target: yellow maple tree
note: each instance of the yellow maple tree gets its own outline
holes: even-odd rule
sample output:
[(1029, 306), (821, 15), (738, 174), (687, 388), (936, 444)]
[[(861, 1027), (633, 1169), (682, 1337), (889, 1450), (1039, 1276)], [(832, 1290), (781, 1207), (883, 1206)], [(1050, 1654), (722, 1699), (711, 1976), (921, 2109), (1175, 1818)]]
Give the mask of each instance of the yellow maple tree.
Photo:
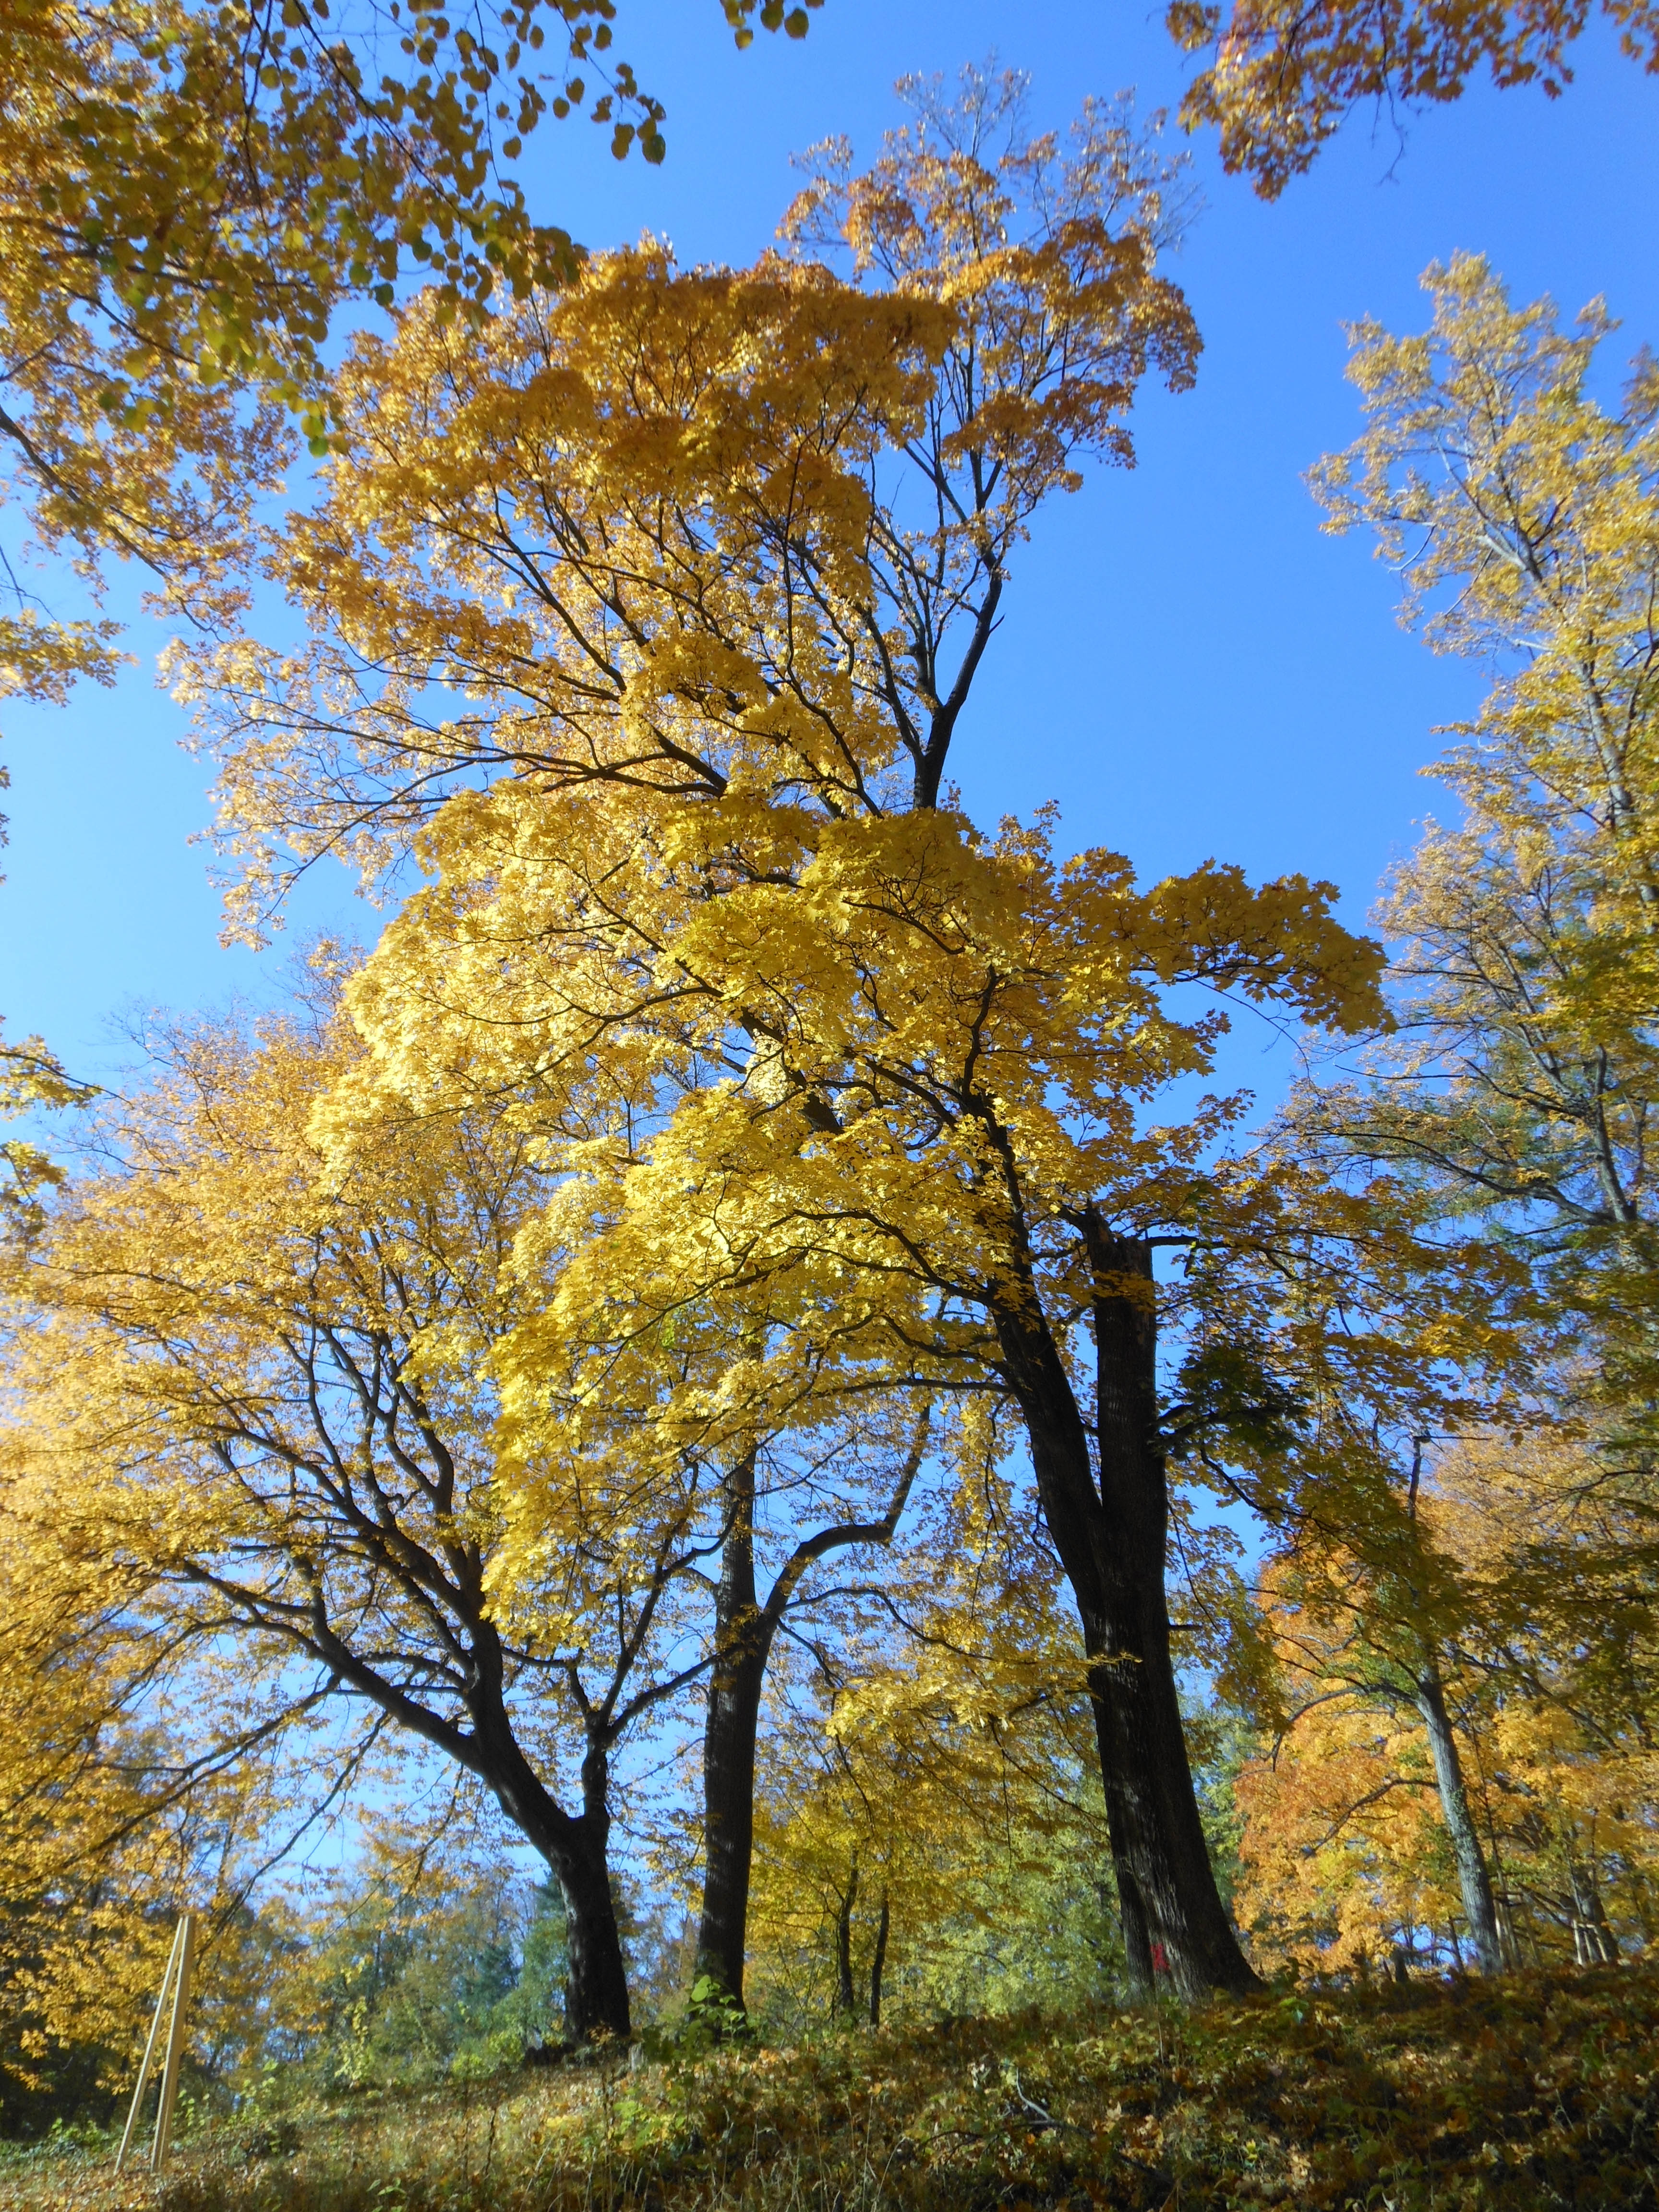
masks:
[[(1370, 1012), (1374, 955), (1330, 923), (1324, 890), (1293, 880), (1257, 894), (1225, 868), (1138, 895), (1116, 859), (1095, 854), (1061, 880), (1034, 841), (1012, 835), (994, 857), (939, 800), (946, 757), (1030, 519), (1090, 453), (1130, 459), (1124, 416), (1146, 373), (1188, 380), (1197, 343), (1183, 301), (1156, 269), (1173, 174), (1126, 116), (1091, 106), (1066, 145), (1010, 131), (1012, 87), (972, 76), (955, 105), (921, 94), (918, 121), (864, 174), (830, 149), (786, 228), (803, 246), (848, 256), (850, 277), (802, 259), (682, 275), (652, 246), (595, 262), (574, 291), (496, 324), (485, 349), (456, 346), (428, 307), (410, 310), (395, 346), (362, 346), (340, 384), (349, 433), (317, 515), (296, 531), (276, 571), (309, 617), (313, 642), (286, 657), (247, 640), (179, 665), (222, 761), (227, 830), (246, 860), (242, 915), (255, 921), (289, 864), (343, 850), (374, 877), (416, 838), (434, 880), (395, 921), (351, 996), (371, 1056), (359, 1079), (436, 1112), (472, 1096), (508, 1099), (573, 1176), (520, 1253), (546, 1273), (567, 1328), (502, 1369), (505, 1418), (533, 1437), (548, 1376), (592, 1358), (591, 1395), (608, 1388), (617, 1347), (579, 1304), (589, 1284), (652, 1308), (629, 1341), (673, 1325), (657, 1294), (709, 1254), (690, 1200), (729, 1132), (748, 1191), (823, 1169), (884, 1188), (887, 1164), (801, 1155), (800, 1127), (838, 1137), (842, 1063), (868, 1045), (878, 1102), (854, 1142), (875, 1142), (906, 1052), (928, 1061), (917, 1104), (945, 1149), (904, 1185), (931, 1237), (977, 1173), (976, 1115), (937, 1105), (972, 1048), (974, 994), (992, 993), (1022, 1128), (1072, 1198), (1073, 1143), (1035, 1095), (1052, 1076), (1111, 1124), (1124, 1174), (1157, 1173), (1170, 1144), (1131, 1133), (1135, 1099), (1205, 1064), (1214, 1029), (1163, 1021), (1152, 979), (1225, 978), (1349, 1021)], [(860, 1255), (836, 1264), (828, 1237), (805, 1313), (829, 1315), (840, 1357), (870, 1367), (872, 1389), (927, 1391), (938, 1368), (927, 1330), (896, 1368)], [(1169, 1928), (1184, 1986), (1248, 1975), (1219, 1910), (1182, 1765), (1170, 1799), (1209, 1951)], [(880, 1298), (921, 1311), (934, 1297), (934, 1256), (889, 1274)], [(804, 1313), (793, 1291), (781, 1313), (717, 1310), (731, 1344)], [(1174, 1184), (1229, 1116), (1217, 1107), (1174, 1142)], [(954, 1358), (976, 1361), (992, 1338), (982, 1317), (954, 1317)], [(891, 1064), (878, 1040), (890, 982), (901, 1030)], [(1165, 1743), (1180, 1762), (1172, 1681), (1160, 1680)], [(1134, 1238), (1100, 1269), (1148, 1275)], [(1146, 1530), (1162, 1612), (1162, 1521)], [(342, 1094), (333, 1141), (349, 1149), (352, 1106)], [(1121, 1328), (1145, 1300), (1139, 1286), (1111, 1308)], [(1152, 1941), (1139, 1921), (1136, 1966), (1149, 1976)], [(658, 1286), (623, 1291), (635, 1263)]]
[[(331, 1176), (307, 1133), (308, 1117), (355, 1051), (323, 988), (313, 1018), (272, 1024), (254, 1037), (206, 1024), (153, 1039), (161, 1066), (149, 1091), (100, 1108), (96, 1153), (60, 1188), (8, 1271), (8, 1343), (16, 1399), (6, 1431), (5, 1507), (17, 1573), (114, 1578), (134, 1590), (131, 1638), (137, 1650), (194, 1655), (203, 1713), (215, 1712), (223, 1764), (328, 1711), (343, 1714), (344, 1734), (313, 1786), (326, 1799), (340, 1793), (382, 1737), (394, 1736), (471, 1774), (547, 1861), (567, 1897), (573, 2033), (628, 2032), (629, 1996), (607, 1868), (612, 1753), (631, 1728), (702, 1672), (703, 1656), (672, 1631), (678, 1580), (697, 1557), (698, 1466), (690, 1460), (609, 1490), (565, 1442), (562, 1476), (534, 1462), (540, 1498), (562, 1494), (562, 1540), (520, 1583), (521, 1608), (497, 1613), (489, 1584), (503, 1533), (493, 1437), (492, 1348), (511, 1328), (524, 1290), (511, 1262), (514, 1231), (544, 1190), (525, 1139), (498, 1119), (384, 1125), (349, 1177)], [(201, 1672), (216, 1654), (216, 1691)]]

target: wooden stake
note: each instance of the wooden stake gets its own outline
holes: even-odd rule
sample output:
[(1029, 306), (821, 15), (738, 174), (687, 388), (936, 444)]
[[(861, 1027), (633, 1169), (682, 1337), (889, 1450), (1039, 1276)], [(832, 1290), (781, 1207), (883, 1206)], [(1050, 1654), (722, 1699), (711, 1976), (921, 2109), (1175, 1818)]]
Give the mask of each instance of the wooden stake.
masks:
[(188, 1911), (181, 1916), (179, 1928), (182, 1938), (151, 2162), (153, 2171), (161, 2172), (169, 2148), (174, 2105), (177, 2093), (194, 1952), (195, 1916)]
[(155, 2136), (149, 2163), (158, 2172), (164, 2162), (170, 2141), (173, 2111), (176, 2097), (194, 1948), (194, 1915), (187, 1911), (179, 1917), (157, 2000), (115, 2166), (116, 2174), (121, 2173), (135, 2132), (172, 1987), (173, 1999), (161, 2086)]

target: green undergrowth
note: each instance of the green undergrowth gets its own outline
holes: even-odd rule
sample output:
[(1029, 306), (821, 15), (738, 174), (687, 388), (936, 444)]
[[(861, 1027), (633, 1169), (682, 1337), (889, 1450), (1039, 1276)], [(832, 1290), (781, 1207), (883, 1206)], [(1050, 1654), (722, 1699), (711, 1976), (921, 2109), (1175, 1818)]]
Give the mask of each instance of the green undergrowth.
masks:
[(1633, 1969), (1463, 1986), (1275, 1993), (1201, 2010), (948, 2021), (922, 2031), (842, 2035), (795, 2050), (735, 2049), (681, 2063), (646, 2063), (628, 2052), (578, 2068), (518, 2071), (447, 2091), (207, 2130), (185, 2142), (165, 2178), (113, 2179), (106, 2150), (66, 2144), (0, 2168), (0, 2203), (81, 2212), (149, 2206), (169, 2212), (1205, 2212), (1267, 2205), (1402, 2212), (1597, 2207), (1659, 2212), (1659, 1974)]

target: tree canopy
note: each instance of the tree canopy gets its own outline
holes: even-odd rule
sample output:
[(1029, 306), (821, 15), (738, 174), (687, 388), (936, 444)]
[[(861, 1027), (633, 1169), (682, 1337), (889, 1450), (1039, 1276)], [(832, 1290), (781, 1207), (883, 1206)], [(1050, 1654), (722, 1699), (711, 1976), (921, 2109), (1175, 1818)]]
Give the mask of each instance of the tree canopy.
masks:
[[(1534, 83), (1551, 97), (1559, 96), (1573, 78), (1571, 50), (1591, 18), (1588, 0), (1554, 0), (1510, 7), (1472, 4), (1472, 0), (1319, 0), (1310, 7), (1284, 0), (1238, 0), (1231, 9), (1203, 0), (1172, 0), (1165, 21), (1180, 46), (1209, 57), (1189, 86), (1181, 112), (1188, 128), (1215, 127), (1225, 169), (1249, 176), (1263, 198), (1276, 198), (1295, 175), (1305, 172), (1353, 110), (1368, 106), (1395, 118), (1414, 109), (1455, 100), (1483, 68), (1500, 88)], [(1618, 27), (1622, 51), (1650, 73), (1659, 67), (1659, 21), (1649, 0), (1605, 0), (1601, 11)]]
[[(41, 146), (87, 149), (72, 186), (35, 184), (52, 337), (20, 438), (44, 536), (144, 557), (195, 628), (168, 664), (215, 758), (233, 929), (259, 938), (306, 869), (336, 859), (394, 909), (361, 957), (318, 945), (282, 1012), (150, 1024), (138, 1080), (96, 1092), (33, 1040), (4, 1049), (0, 1104), (72, 1113), (62, 1162), (5, 1147), (4, 1747), (0, 1758), (0, 1970), (24, 2022), (0, 2059), (25, 2099), (84, 2008), (95, 2074), (182, 1895), (203, 1896), (246, 2048), (297, 2051), (331, 2080), (418, 2080), (561, 2027), (574, 2045), (629, 2039), (675, 1983), (682, 2046), (971, 2002), (1251, 1996), (1265, 1974), (1612, 1963), (1651, 1937), (1654, 1276), (1650, 1204), (1654, 383), (1645, 356), (1616, 410), (1591, 394), (1606, 314), (1517, 307), (1477, 258), (1430, 270), (1428, 333), (1352, 332), (1363, 434), (1312, 477), (1332, 529), (1373, 528), (1432, 645), (1493, 664), (1489, 699), (1437, 769), (1461, 805), (1389, 878), (1379, 943), (1340, 920), (1336, 886), (1292, 870), (1259, 884), (1224, 856), (1157, 879), (1105, 845), (1069, 851), (1055, 811), (987, 824), (955, 775), (1027, 542), (1091, 465), (1133, 466), (1139, 395), (1194, 383), (1200, 340), (1165, 261), (1188, 209), (1184, 168), (1127, 100), (1085, 102), (1068, 137), (1030, 131), (1011, 75), (902, 86), (911, 118), (866, 166), (839, 140), (814, 149), (774, 249), (745, 267), (683, 267), (659, 240), (585, 255), (532, 217), (509, 173), (542, 100), (528, 71), (545, 20), (570, 50), (560, 93), (659, 156), (661, 110), (610, 53), (609, 7), (580, 0), (474, 24), (389, 15), (410, 76), (371, 74), (372, 29), (314, 11), (28, 19), (67, 54)], [(1241, 1006), (1296, 1035), (1304, 1075), (1269, 1117), (1225, 1079), (1224, 1039)], [(374, 1831), (311, 1918), (272, 1869), (352, 1798)], [(23, 617), (18, 683), (49, 693), (115, 648)], [(285, 453), (282, 407), (309, 408), (319, 467), (279, 518), (259, 510)], [(276, 1956), (303, 1963), (255, 2024), (247, 1992)], [(386, 319), (325, 353), (330, 316), (367, 298)], [(540, 1861), (535, 1889), (480, 1858), (483, 1836)], [(805, 15), (728, 1), (729, 27), (805, 29)]]

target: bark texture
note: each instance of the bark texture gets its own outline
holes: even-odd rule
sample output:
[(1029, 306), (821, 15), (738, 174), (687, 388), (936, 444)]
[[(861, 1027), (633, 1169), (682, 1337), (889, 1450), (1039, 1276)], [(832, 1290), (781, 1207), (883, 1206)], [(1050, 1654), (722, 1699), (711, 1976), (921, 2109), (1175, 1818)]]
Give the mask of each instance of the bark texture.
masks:
[(857, 2003), (852, 1960), (852, 1924), (859, 1884), (858, 1867), (855, 1856), (850, 1866), (848, 1886), (841, 1899), (836, 1925), (837, 2007), (843, 2016), (850, 2019), (856, 2014)]
[(716, 1597), (714, 1644), (703, 1744), (704, 1883), (694, 1973), (697, 1980), (708, 1979), (742, 2005), (747, 1918), (752, 1861), (756, 1746), (765, 1671), (777, 1621), (757, 1606), (754, 1554), (754, 1468), (752, 1460), (737, 1468), (728, 1481), (727, 1522)]
[(1218, 1891), (1197, 1806), (1179, 1708), (1164, 1586), (1169, 1498), (1156, 1389), (1157, 1323), (1149, 1243), (1108, 1233), (1091, 1212), (1083, 1224), (1095, 1286), (1097, 1419), (1094, 1450), (1060, 1352), (1032, 1285), (1001, 1302), (994, 1315), (1006, 1369), (1023, 1410), (1041, 1502), (1081, 1619), (1130, 1978), (1148, 1993), (1160, 1968), (1183, 1998), (1258, 1987)]
[(468, 1554), (467, 1576), (453, 1603), (464, 1637), (467, 1670), (463, 1701), (470, 1727), (434, 1711), (386, 1677), (335, 1632), (319, 1604), (305, 1639), (306, 1647), (326, 1661), (340, 1680), (374, 1703), (401, 1726), (433, 1745), (477, 1777), (554, 1874), (565, 1902), (569, 1966), (566, 2002), (568, 2033), (577, 2042), (603, 2033), (625, 2039), (632, 2033), (626, 1972), (608, 1873), (608, 1762), (605, 1743), (591, 1736), (582, 1770), (583, 1811), (570, 1814), (550, 1795), (517, 1739), (507, 1694), (507, 1662), (499, 1634), (484, 1610), (481, 1564)]
[(489, 1621), (480, 1621), (475, 1639), (473, 1680), (467, 1699), (473, 1726), (470, 1761), (508, 1817), (544, 1858), (559, 1885), (566, 1911), (568, 1962), (566, 1999), (567, 2032), (573, 2040), (584, 2043), (602, 2033), (627, 2040), (632, 2033), (625, 1966), (609, 1873), (608, 1759), (603, 1746), (590, 1746), (581, 1768), (583, 1812), (571, 1815), (551, 1797), (516, 1741), (504, 1697), (499, 1646)]
[(573, 2040), (585, 2043), (603, 2033), (626, 2041), (631, 2034), (630, 2008), (625, 1968), (604, 1838), (579, 1822), (581, 1833), (568, 1838), (547, 1856), (558, 1881), (566, 1909), (568, 1966), (566, 1998), (568, 2033)]

